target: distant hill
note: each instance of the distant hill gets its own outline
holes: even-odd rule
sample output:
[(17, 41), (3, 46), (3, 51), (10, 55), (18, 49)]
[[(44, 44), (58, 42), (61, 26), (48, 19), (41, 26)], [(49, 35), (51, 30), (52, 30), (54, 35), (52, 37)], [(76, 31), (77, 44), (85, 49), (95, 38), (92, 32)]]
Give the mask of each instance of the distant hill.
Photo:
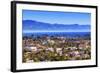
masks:
[(42, 22), (31, 20), (23, 20), (23, 30), (42, 30), (40, 31), (45, 30), (49, 30), (47, 31), (56, 30), (63, 30), (61, 31), (65, 30), (63, 31), (68, 30), (90, 30), (90, 25), (86, 25), (74, 24), (53, 24)]

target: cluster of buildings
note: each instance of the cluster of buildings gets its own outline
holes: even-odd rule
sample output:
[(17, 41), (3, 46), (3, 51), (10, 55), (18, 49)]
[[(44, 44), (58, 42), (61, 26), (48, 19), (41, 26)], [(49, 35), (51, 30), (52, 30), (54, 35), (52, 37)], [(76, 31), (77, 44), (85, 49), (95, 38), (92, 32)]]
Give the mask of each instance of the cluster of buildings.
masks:
[(63, 37), (41, 37), (43, 38), (33, 39), (31, 38), (23, 39), (23, 62), (28, 63), (33, 62), (48, 61), (60, 61), (64, 60), (62, 61), (69, 60), (84, 60), (91, 59), (91, 43), (89, 39), (71, 39)]

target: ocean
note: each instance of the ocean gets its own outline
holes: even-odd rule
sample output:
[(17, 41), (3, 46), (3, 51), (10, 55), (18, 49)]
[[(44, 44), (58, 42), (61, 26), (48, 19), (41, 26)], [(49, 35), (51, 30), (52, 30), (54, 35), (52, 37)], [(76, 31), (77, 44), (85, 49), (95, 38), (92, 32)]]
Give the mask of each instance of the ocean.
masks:
[(40, 37), (47, 36), (52, 37), (50, 36), (59, 37), (90, 37), (91, 36), (91, 32), (35, 32), (33, 33), (22, 33), (23, 37)]

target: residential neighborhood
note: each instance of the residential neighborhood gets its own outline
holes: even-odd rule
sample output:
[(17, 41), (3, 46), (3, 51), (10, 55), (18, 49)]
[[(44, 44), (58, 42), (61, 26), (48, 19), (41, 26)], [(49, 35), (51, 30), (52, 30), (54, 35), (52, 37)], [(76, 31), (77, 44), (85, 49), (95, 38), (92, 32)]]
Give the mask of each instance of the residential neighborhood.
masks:
[(23, 43), (22, 41), (23, 47), (23, 63), (28, 63), (39, 62), (58, 61), (62, 61), (77, 60), (86, 60), (91, 59), (91, 43), (90, 39), (86, 38), (85, 39), (83, 38), (73, 38), (59, 37), (55, 37), (45, 36), (43, 37), (31, 38), (27, 38), (23, 37)]

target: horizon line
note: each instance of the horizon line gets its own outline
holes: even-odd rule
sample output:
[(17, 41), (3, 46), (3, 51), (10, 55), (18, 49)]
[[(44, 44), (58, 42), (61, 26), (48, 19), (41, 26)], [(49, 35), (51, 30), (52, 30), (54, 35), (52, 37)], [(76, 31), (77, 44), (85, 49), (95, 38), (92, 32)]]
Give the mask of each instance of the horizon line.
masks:
[(92, 32), (90, 31), (22, 31), (22, 33), (32, 33), (43, 32), (43, 33), (48, 32)]

